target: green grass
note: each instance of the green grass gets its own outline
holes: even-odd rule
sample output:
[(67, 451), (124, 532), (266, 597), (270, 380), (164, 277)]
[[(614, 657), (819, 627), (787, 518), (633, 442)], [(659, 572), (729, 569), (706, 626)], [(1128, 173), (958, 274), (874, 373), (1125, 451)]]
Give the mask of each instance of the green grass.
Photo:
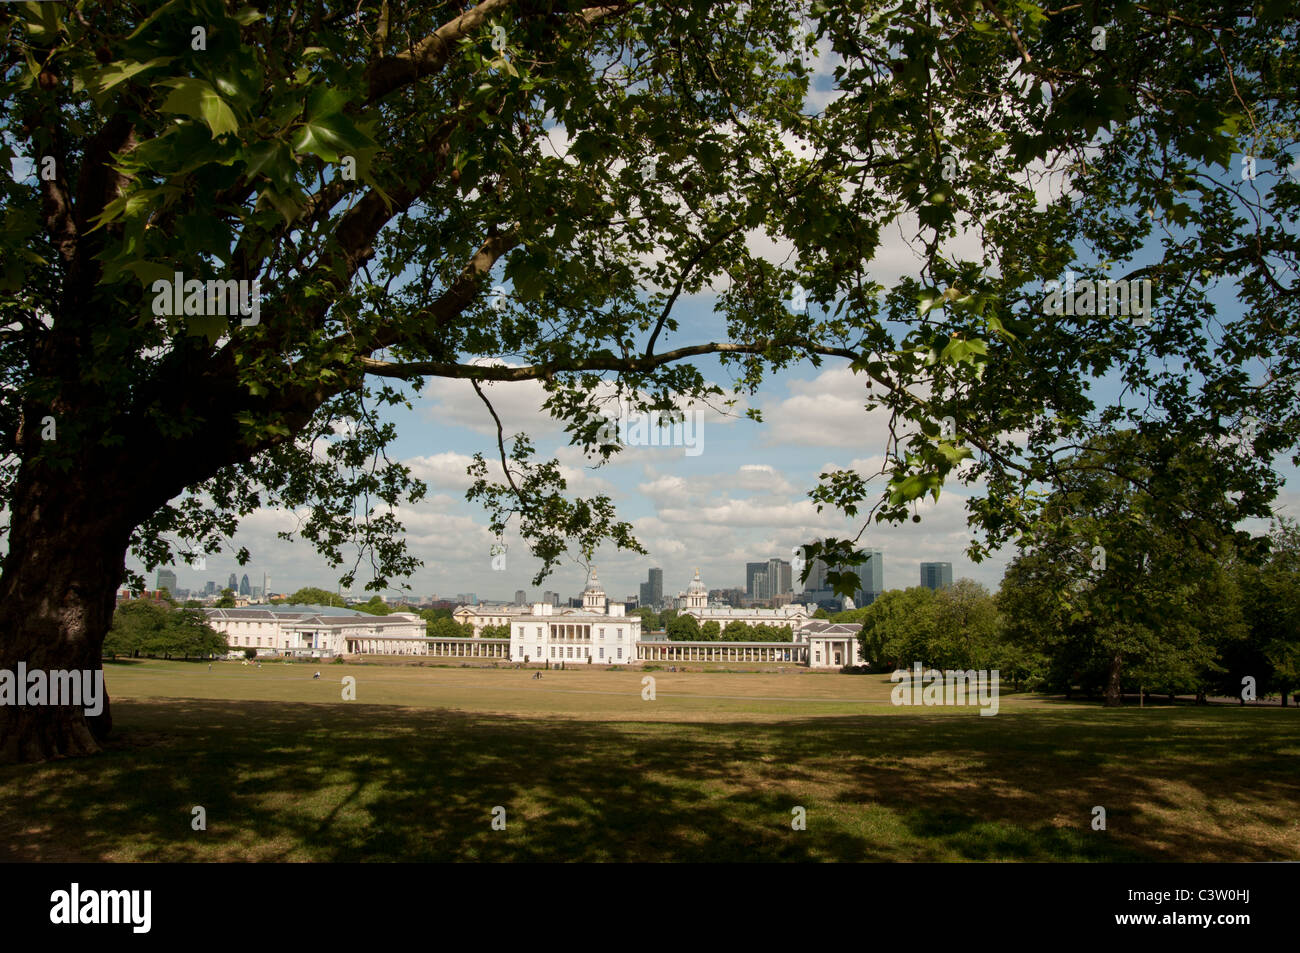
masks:
[[(638, 670), (533, 673), (513, 669), (340, 666), (284, 665), (149, 663), (107, 665), (116, 728), (109, 750), (97, 758), (0, 769), (0, 860), (1082, 860), (1300, 860), (1300, 733), (1293, 709), (1171, 707), (1114, 710), (1035, 697), (1004, 696), (997, 717), (979, 717), (977, 710), (892, 707), (887, 675), (655, 673), (657, 699), (643, 701)], [(357, 677), (357, 701), (341, 701), (340, 679)], [(1107, 808), (1107, 831), (1091, 830), (1093, 805)], [(207, 808), (207, 831), (190, 829), (195, 805)], [(791, 830), (792, 807), (807, 810), (807, 830)], [(491, 829), (492, 808), (507, 809), (506, 831)]]

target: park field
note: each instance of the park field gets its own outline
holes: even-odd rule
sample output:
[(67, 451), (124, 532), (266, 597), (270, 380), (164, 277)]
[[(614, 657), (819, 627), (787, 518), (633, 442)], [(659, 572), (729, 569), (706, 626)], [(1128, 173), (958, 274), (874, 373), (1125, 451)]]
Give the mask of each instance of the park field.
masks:
[[(382, 665), (241, 664), (140, 661), (105, 665), (116, 730), (106, 753), (92, 759), (0, 767), (0, 859), (14, 861), (392, 861), (404, 860), (588, 861), (1181, 861), (1300, 860), (1300, 712), (1273, 707), (1165, 706), (1113, 710), (1041, 696), (1004, 694), (996, 717), (980, 717), (978, 708), (893, 707), (888, 676), (795, 672), (549, 671), (538, 681), (533, 670)], [(355, 700), (342, 700), (343, 677), (355, 677)], [(655, 677), (655, 699), (642, 698), (645, 674)], [(1106, 830), (1092, 829), (1097, 806), (1106, 810)], [(206, 830), (193, 830), (194, 808), (206, 812)], [(791, 827), (798, 807), (806, 814), (806, 830)], [(492, 826), (497, 807), (504, 808), (505, 830)]]

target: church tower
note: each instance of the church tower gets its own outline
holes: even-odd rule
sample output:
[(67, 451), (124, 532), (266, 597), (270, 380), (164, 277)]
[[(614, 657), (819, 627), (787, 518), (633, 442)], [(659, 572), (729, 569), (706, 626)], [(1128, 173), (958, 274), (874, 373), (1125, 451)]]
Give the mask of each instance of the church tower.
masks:
[(703, 609), (707, 607), (708, 594), (701, 580), (698, 566), (695, 571), (695, 575), (688, 588), (686, 600), (686, 610)]
[(606, 595), (599, 583), (595, 566), (593, 565), (589, 581), (583, 593), (583, 610), (591, 612), (606, 614)]

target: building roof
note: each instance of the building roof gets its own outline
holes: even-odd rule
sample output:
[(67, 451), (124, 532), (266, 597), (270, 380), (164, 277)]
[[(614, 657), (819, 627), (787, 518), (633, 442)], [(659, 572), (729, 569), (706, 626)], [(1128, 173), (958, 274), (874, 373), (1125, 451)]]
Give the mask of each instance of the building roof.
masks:
[(801, 604), (792, 604), (774, 609), (768, 608), (740, 608), (725, 606), (712, 606), (705, 608), (694, 608), (681, 610), (682, 613), (700, 616), (704, 618), (730, 619), (741, 618), (755, 618), (787, 621), (800, 615), (809, 616), (808, 608)]
[(808, 637), (827, 636), (856, 636), (860, 631), (862, 627), (861, 623), (834, 623), (827, 620), (814, 620), (809, 621), (803, 626), (801, 634)]
[(262, 609), (240, 609), (210, 608), (204, 610), (208, 616), (232, 621), (257, 621), (276, 622), (287, 626), (352, 627), (359, 625), (381, 625), (423, 623), (421, 618), (411, 613), (391, 613), (385, 617), (356, 612), (336, 612), (328, 614), (322, 611), (291, 612)]
[(522, 620), (562, 620), (577, 621), (598, 620), (607, 622), (614, 621), (620, 624), (626, 622), (634, 623), (640, 625), (642, 621), (640, 616), (630, 615), (614, 616), (600, 611), (578, 608), (565, 608), (555, 607), (550, 614), (536, 615), (530, 610), (518, 618)]

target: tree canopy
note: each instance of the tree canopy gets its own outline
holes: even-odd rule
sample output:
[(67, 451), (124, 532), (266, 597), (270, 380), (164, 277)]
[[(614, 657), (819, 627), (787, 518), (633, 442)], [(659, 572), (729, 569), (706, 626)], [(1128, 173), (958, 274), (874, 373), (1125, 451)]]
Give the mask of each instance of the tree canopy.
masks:
[[(570, 548), (588, 559), (602, 543), (644, 551), (607, 496), (572, 497), (556, 460), (538, 460), (527, 434), (505, 435), (490, 400), (494, 384), (540, 380), (548, 409), (595, 460), (619, 451), (604, 425), (610, 409), (649, 411), (729, 398), (699, 362), (718, 359), (739, 395), (795, 362), (843, 361), (863, 380), (863, 405), (892, 417), (878, 483), (851, 469), (824, 473), (813, 500), (862, 521), (920, 519), (916, 501), (956, 478), (980, 483), (971, 507), (978, 556), (1035, 524), (1042, 485), (1062, 480), (1075, 459), (1060, 452), (1121, 427), (1217, 447), (1203, 467), (1236, 498), (1219, 520), (1267, 515), (1279, 482), (1272, 460), (1297, 444), (1296, 184), (1288, 170), (1297, 128), (1295, 23), (1288, 3), (1257, 2), (1246, 17), (1204, 1), (1049, 8), (1034, 2), (795, 3), (380, 2), (171, 0), (142, 16), (129, 4), (78, 2), (5, 6), (0, 155), (23, 172), (0, 180), (0, 446), (0, 505), (8, 515), (8, 548), (0, 578), (0, 659), (61, 667), (97, 659), (129, 550), (149, 568), (226, 549), (242, 517), (263, 506), (297, 513), (294, 533), (375, 592), (414, 570), (396, 507), (423, 498), (426, 486), (385, 452), (396, 433), (383, 416), (430, 376), (469, 379), (498, 428), (494, 467), (479, 455), (469, 498), (487, 506), (495, 533), (515, 525), (543, 564), (535, 585)], [(81, 715), (0, 712), (0, 751), (94, 751)], [(1151, 308), (1132, 318), (1097, 312), (1094, 280), (1151, 281)], [(678, 321), (680, 300), (715, 288), (721, 334), (706, 341)], [(824, 539), (805, 554), (839, 567), (862, 559), (852, 539)], [(881, 265), (900, 230), (916, 254), (907, 275), (885, 281)], [(1044, 297), (1070, 273), (1094, 296), (1060, 313)], [(809, 100), (815, 45), (834, 57), (829, 94)], [(84, 612), (53, 612), (45, 593), (86, 593)], [(1123, 382), (1113, 395), (1094, 387), (1101, 378)], [(1118, 448), (1101, 465), (1128, 464)]]
[(209, 626), (202, 611), (175, 609), (146, 599), (128, 601), (117, 609), (112, 626), (103, 644), (103, 655), (182, 657), (199, 657), (224, 654), (229, 650), (225, 638)]

